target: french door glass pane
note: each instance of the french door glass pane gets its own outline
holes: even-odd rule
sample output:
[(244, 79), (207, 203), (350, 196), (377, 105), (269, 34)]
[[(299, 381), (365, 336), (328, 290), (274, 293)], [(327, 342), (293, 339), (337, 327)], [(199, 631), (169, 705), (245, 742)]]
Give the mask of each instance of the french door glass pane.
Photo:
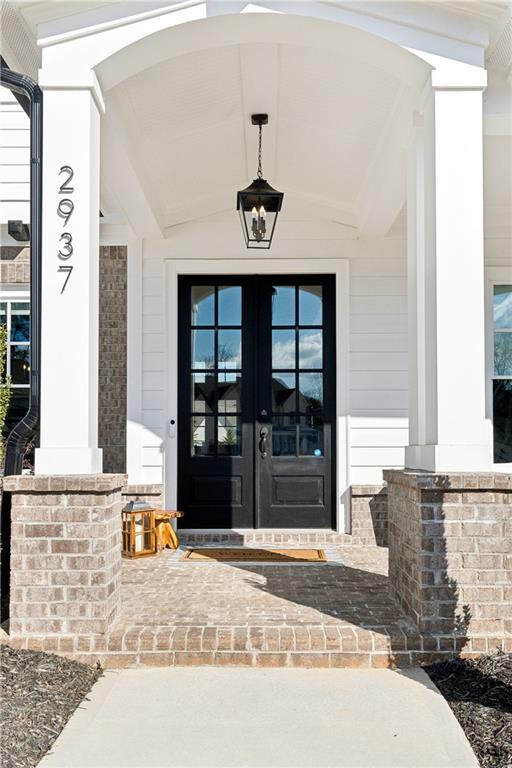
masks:
[(295, 301), (295, 286), (273, 286), (272, 291), (272, 325), (277, 326), (281, 325), (288, 326), (295, 326), (296, 322)]
[(6, 324), (7, 320), (7, 313), (6, 315), (7, 310), (7, 306), (5, 302), (0, 302), (0, 324)]
[(300, 421), (299, 450), (300, 455), (304, 455), (320, 457), (323, 455), (323, 424), (321, 419), (317, 417), (301, 417)]
[(218, 412), (222, 414), (225, 413), (235, 413), (241, 411), (241, 375), (238, 373), (221, 373), (218, 374)]
[(296, 398), (295, 394), (296, 390), (295, 373), (287, 373), (273, 372), (272, 379), (272, 390), (273, 398), (272, 409), (274, 413), (287, 413), (296, 411)]
[(241, 334), (241, 330), (218, 330), (218, 368), (221, 370), (240, 369), (242, 365)]
[(272, 453), (274, 457), (279, 456), (295, 456), (297, 452), (296, 447), (296, 416), (274, 416), (272, 430)]
[(493, 306), (494, 328), (503, 328), (512, 329), (512, 285), (494, 285)]
[(494, 374), (497, 376), (512, 376), (512, 332), (505, 331), (501, 332), (494, 332)]
[(322, 410), (323, 404), (323, 377), (322, 373), (300, 373), (299, 378), (299, 411), (306, 413), (312, 413)]
[(19, 341), (21, 342), (30, 340), (30, 321), (29, 302), (13, 302), (11, 305), (11, 341)]
[(211, 330), (192, 330), (192, 368), (197, 369), (212, 369), (215, 365), (215, 356), (214, 339), (215, 331)]
[(192, 385), (192, 411), (199, 414), (204, 413), (212, 413), (215, 403), (215, 377), (213, 373), (208, 374), (202, 373), (194, 373), (192, 376), (191, 387)]
[(304, 369), (316, 369), (322, 367), (322, 329), (301, 329), (299, 332), (299, 368)]
[(191, 289), (191, 325), (200, 325), (213, 326), (215, 319), (214, 315), (215, 303), (215, 288), (212, 286), (193, 286)]
[(228, 325), (241, 326), (241, 286), (220, 286), (218, 289), (218, 325)]
[(275, 369), (294, 369), (296, 365), (295, 354), (296, 345), (295, 338), (295, 330), (272, 330), (272, 367)]
[(322, 286), (301, 286), (299, 289), (299, 325), (322, 325)]
[(218, 416), (218, 434), (217, 451), (218, 455), (240, 455), (240, 420), (238, 416), (230, 415)]
[(211, 416), (192, 416), (192, 454), (198, 456), (215, 455), (215, 417)]
[(493, 383), (493, 415), (494, 437), (494, 461), (497, 463), (503, 463), (512, 462), (512, 380), (495, 380)]

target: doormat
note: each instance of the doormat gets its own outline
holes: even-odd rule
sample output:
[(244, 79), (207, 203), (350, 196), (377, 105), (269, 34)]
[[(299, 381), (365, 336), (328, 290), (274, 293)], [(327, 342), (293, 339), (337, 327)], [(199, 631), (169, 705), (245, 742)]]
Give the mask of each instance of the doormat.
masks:
[(206, 547), (204, 548), (193, 548), (188, 550), (181, 559), (196, 562), (258, 562), (281, 563), (314, 562), (326, 562), (325, 552), (321, 549), (274, 549), (240, 548), (229, 547), (225, 548)]

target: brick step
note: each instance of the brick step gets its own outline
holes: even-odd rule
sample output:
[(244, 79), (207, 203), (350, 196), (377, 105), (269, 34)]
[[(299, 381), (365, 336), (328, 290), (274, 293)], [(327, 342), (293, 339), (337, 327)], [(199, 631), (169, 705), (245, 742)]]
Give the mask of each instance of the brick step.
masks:
[(206, 546), (210, 545), (239, 546), (270, 545), (281, 546), (301, 546), (306, 545), (326, 546), (341, 545), (350, 542), (352, 536), (329, 530), (315, 529), (294, 530), (286, 529), (214, 529), (210, 530), (180, 529), (178, 533), (182, 544), (186, 546)]

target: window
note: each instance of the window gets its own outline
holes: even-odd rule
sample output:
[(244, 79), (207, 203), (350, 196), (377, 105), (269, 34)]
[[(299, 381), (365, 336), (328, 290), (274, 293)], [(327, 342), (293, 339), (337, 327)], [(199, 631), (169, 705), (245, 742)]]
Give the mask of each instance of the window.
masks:
[(12, 386), (11, 400), (6, 420), (5, 431), (8, 434), (15, 424), (27, 413), (29, 405), (30, 363), (30, 304), (25, 294), (0, 301), (0, 323), (7, 325), (7, 356), (5, 368), (7, 376), (11, 376)]
[(493, 407), (494, 450), (494, 463), (507, 463), (512, 462), (512, 285), (494, 285), (493, 290), (493, 380), (492, 385)]

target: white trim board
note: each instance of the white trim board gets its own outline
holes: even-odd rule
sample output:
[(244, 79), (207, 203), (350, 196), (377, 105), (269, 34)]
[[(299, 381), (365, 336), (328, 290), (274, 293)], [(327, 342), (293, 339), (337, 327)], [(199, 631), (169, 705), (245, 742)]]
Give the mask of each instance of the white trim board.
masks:
[(165, 488), (165, 501), (167, 508), (177, 508), (177, 438), (169, 436), (169, 423), (171, 419), (177, 420), (178, 394), (177, 390), (178, 348), (178, 277), (182, 275), (237, 274), (243, 275), (272, 274), (335, 274), (336, 294), (336, 420), (337, 424), (336, 485), (336, 531), (347, 533), (350, 529), (348, 413), (349, 399), (349, 259), (262, 259), (260, 254), (257, 258), (237, 262), (232, 259), (166, 260), (166, 295), (165, 299), (166, 315), (165, 327), (167, 331), (166, 350), (166, 388), (165, 417), (166, 423), (164, 480)]

